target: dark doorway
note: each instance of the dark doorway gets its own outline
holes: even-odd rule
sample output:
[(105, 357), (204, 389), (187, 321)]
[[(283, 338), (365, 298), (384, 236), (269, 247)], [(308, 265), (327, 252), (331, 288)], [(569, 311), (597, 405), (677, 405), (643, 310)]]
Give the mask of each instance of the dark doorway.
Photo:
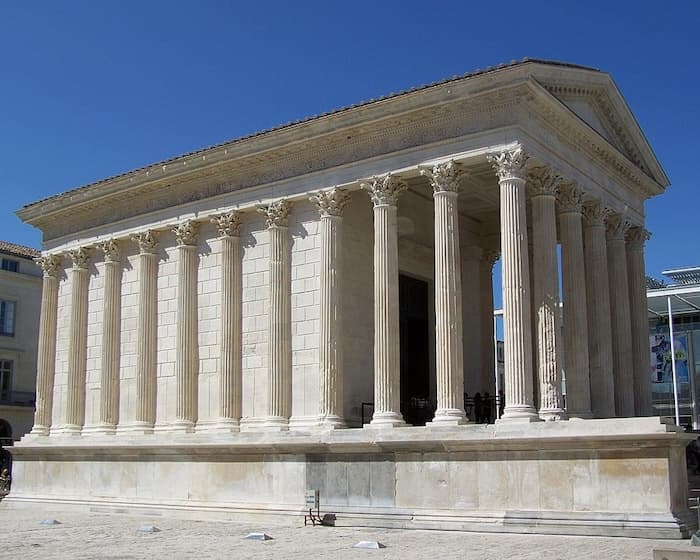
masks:
[(401, 410), (406, 422), (413, 425), (423, 425), (433, 417), (433, 408), (430, 401), (429, 314), (429, 287), (428, 282), (400, 274), (399, 281), (400, 336)]
[(9, 446), (13, 445), (13, 439), (12, 428), (9, 422), (3, 419), (0, 419), (0, 445)]

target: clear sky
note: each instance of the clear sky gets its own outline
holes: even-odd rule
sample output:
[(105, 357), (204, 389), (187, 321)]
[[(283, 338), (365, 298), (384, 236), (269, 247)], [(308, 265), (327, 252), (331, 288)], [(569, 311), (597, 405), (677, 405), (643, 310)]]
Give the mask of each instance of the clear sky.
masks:
[(426, 1), (285, 1), (275, 2), (107, 0), (15, 1), (0, 2), (0, 187), (2, 195), (0, 239), (40, 247), (40, 232), (20, 223), (13, 212), (25, 204), (121, 172), (287, 122), (429, 82), (523, 57), (554, 59), (600, 68), (613, 76), (672, 182), (666, 193), (647, 202), (647, 226), (654, 236), (647, 246), (647, 273), (658, 277), (665, 268), (700, 265), (698, 237), (699, 183), (695, 166), (700, 158), (700, 51), (697, 34), (700, 27), (700, 4), (697, 0), (637, 1)]

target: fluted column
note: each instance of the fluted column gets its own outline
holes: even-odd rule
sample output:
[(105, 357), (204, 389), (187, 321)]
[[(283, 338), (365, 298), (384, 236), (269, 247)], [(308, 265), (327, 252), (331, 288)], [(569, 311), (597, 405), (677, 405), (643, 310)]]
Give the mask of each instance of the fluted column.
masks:
[(480, 384), (471, 392), (472, 396), (478, 391), (483, 395), (484, 391), (495, 395), (495, 381), (496, 373), (494, 331), (494, 307), (493, 284), (493, 268), (501, 253), (492, 249), (484, 249), (479, 263), (480, 309), (481, 371)]
[(100, 413), (98, 430), (109, 433), (113, 433), (119, 420), (119, 407), (120, 389), (119, 385), (120, 367), (121, 311), (121, 281), (122, 273), (120, 244), (114, 240), (108, 240), (98, 245), (98, 249), (104, 253), (104, 291), (103, 324), (101, 358), (102, 368), (100, 382)]
[(157, 241), (156, 234), (152, 231), (148, 230), (132, 236), (132, 240), (138, 244), (139, 250), (138, 264), (139, 286), (139, 300), (137, 332), (136, 381), (136, 406), (134, 422), (128, 426), (119, 425), (119, 429), (142, 431), (149, 434), (152, 430), (156, 419), (157, 363), (157, 288), (158, 268)]
[(462, 311), (461, 257), (460, 250), (458, 208), (458, 197), (462, 172), (453, 160), (430, 168), (421, 169), (421, 174), (429, 177), (434, 196), (435, 277), (436, 351), (436, 370), (437, 406), (432, 425), (459, 425), (467, 422), (464, 407), (464, 366), (462, 340), (463, 334)]
[(330, 428), (346, 427), (343, 417), (343, 386), (342, 319), (341, 313), (343, 268), (342, 263), (342, 214), (349, 197), (344, 191), (334, 188), (319, 193), (309, 199), (317, 204), (320, 214), (321, 256), (320, 267), (320, 319), (319, 362), (320, 377), (319, 396), (319, 425)]
[(627, 259), (630, 305), (633, 369), (634, 404), (635, 416), (648, 416), (652, 413), (651, 400), (649, 339), (645, 268), (644, 261), (644, 244), (650, 237), (650, 233), (643, 228), (637, 226), (630, 229), (627, 236)]
[(389, 174), (380, 177), (374, 177), (361, 185), (367, 190), (373, 203), (374, 221), (374, 400), (374, 413), (370, 425), (377, 427), (405, 426), (400, 407), (400, 354), (399, 321), (397, 199), (399, 195), (408, 187), (396, 177)]
[(219, 417), (216, 428), (238, 432), (242, 410), (242, 303), (240, 239), (240, 218), (238, 213), (234, 211), (217, 217), (211, 220), (217, 227), (221, 244), (222, 260), (221, 264), (222, 280), (221, 307), (221, 368), (219, 382)]
[(584, 253), (586, 273), (587, 294), (591, 404), (593, 416), (597, 418), (609, 418), (615, 416), (615, 410), (611, 318), (609, 281), (604, 217), (606, 212), (600, 202), (595, 201), (584, 205), (584, 231), (585, 249)]
[(87, 317), (90, 251), (83, 246), (77, 249), (69, 251), (69, 255), (73, 263), (72, 270), (72, 278), (70, 328), (70, 332), (68, 356), (68, 373), (66, 419), (64, 432), (78, 434), (82, 431), (85, 417), (85, 394), (87, 347)]
[(632, 350), (632, 338), (630, 318), (630, 303), (625, 240), (625, 236), (630, 224), (619, 215), (611, 212), (606, 218), (607, 236), (607, 250), (613, 349), (613, 370), (615, 393), (615, 407), (617, 416), (624, 417), (635, 416)]
[(177, 322), (176, 345), (177, 349), (175, 369), (176, 377), (176, 417), (172, 426), (173, 430), (192, 431), (197, 421), (199, 357), (198, 358), (197, 319), (197, 256), (196, 251), (198, 224), (193, 221), (186, 221), (172, 230), (176, 237), (178, 255)]
[(268, 349), (268, 393), (267, 414), (265, 425), (268, 429), (283, 430), (288, 429), (291, 412), (292, 390), (291, 359), (291, 271), (290, 242), (288, 228), (289, 205), (285, 200), (280, 200), (258, 209), (265, 215), (268, 230), (270, 249), (269, 272), (269, 326)]
[(582, 203), (583, 193), (575, 185), (567, 184), (559, 187), (559, 211), (562, 263), (562, 277), (564, 328), (564, 351), (567, 397), (567, 412), (569, 417), (584, 418), (591, 418), (590, 375), (588, 348), (588, 331), (586, 281), (584, 262), (582, 227)]
[(48, 254), (34, 259), (43, 270), (43, 282), (40, 315), (37, 364), (37, 375), (36, 404), (34, 424), (30, 434), (48, 436), (51, 428), (56, 355), (57, 318), (58, 298), (58, 274), (61, 261), (60, 256)]
[(559, 178), (546, 168), (536, 168), (529, 175), (532, 210), (533, 261), (533, 311), (535, 315), (536, 353), (536, 377), (539, 388), (539, 414), (542, 419), (553, 420), (567, 418), (563, 405), (561, 372), (560, 339), (558, 335), (559, 321), (558, 267), (556, 217), (556, 192)]
[(526, 157), (520, 148), (490, 157), (499, 178), (500, 192), (500, 214), (505, 347), (505, 408), (501, 421), (538, 421), (539, 417), (534, 407), (532, 365), (531, 311), (526, 213), (525, 172), (524, 166)]

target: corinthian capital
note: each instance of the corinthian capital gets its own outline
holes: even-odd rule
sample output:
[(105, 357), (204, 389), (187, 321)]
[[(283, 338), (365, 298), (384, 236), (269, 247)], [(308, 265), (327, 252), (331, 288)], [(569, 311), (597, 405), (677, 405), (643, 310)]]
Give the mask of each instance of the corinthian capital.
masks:
[(97, 245), (97, 249), (103, 252), (106, 262), (120, 262), (121, 248), (119, 242), (113, 239), (109, 239)]
[(606, 231), (608, 238), (615, 240), (620, 240), (624, 241), (625, 235), (631, 226), (630, 222), (624, 220), (623, 216), (611, 210), (606, 209)]
[(288, 220), (290, 209), (289, 203), (285, 200), (279, 200), (270, 203), (270, 204), (258, 207), (258, 212), (265, 215), (267, 227), (288, 227)]
[(56, 278), (61, 262), (61, 258), (59, 255), (51, 254), (47, 254), (36, 258), (34, 260), (41, 268), (43, 272), (44, 276), (52, 277)]
[(575, 184), (570, 183), (560, 185), (558, 192), (558, 196), (557, 200), (561, 213), (579, 213), (582, 211), (583, 201), (583, 193)]
[(401, 193), (407, 189), (407, 185), (397, 177), (390, 173), (383, 176), (376, 176), (361, 183), (361, 187), (368, 192), (372, 201), (375, 206), (384, 205), (396, 205), (398, 197)]
[(450, 161), (434, 165), (432, 168), (428, 167), (419, 167), (420, 174), (429, 178), (434, 193), (445, 192), (453, 192), (458, 193), (460, 190), (460, 182), (464, 173), (463, 169), (453, 160)]
[(341, 216), (350, 197), (346, 192), (341, 189), (333, 188), (332, 189), (320, 192), (310, 197), (310, 201), (317, 204), (321, 217), (337, 216)]
[(192, 220), (188, 220), (171, 229), (175, 235), (177, 244), (179, 246), (193, 246), (197, 244), (197, 236), (199, 228), (199, 224)]
[(89, 249), (85, 247), (78, 247), (80, 248), (68, 251), (68, 254), (72, 261), (74, 269), (87, 269), (89, 265), (91, 255)]
[(651, 233), (642, 227), (640, 226), (631, 226), (627, 232), (626, 238), (628, 243), (631, 248), (636, 249), (643, 249), (645, 242), (651, 238)]
[(217, 228), (220, 237), (238, 237), (240, 234), (240, 214), (236, 211), (231, 211), (231, 212), (211, 218), (211, 222), (215, 224)]
[(556, 196), (558, 187), (561, 181), (561, 177), (555, 173), (548, 167), (536, 167), (529, 170), (527, 174), (527, 187), (533, 197), (538, 196)]
[(527, 156), (519, 145), (516, 149), (495, 154), (489, 155), (487, 158), (492, 165), (501, 181), (509, 179), (523, 179), (525, 175), (525, 164), (527, 160)]
[(583, 209), (583, 215), (587, 226), (604, 226), (605, 224), (606, 210), (599, 200), (594, 200), (584, 204)]
[(146, 231), (134, 234), (131, 235), (131, 239), (138, 244), (140, 253), (145, 254), (154, 253), (157, 247), (158, 243), (155, 232), (151, 230), (146, 230)]

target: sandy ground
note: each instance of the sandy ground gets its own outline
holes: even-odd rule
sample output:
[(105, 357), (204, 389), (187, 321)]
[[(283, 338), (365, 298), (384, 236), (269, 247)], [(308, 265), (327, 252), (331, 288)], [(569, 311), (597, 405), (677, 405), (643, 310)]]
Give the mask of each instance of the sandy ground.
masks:
[[(350, 559), (395, 559), (422, 558), (491, 560), (514, 559), (565, 560), (605, 559), (620, 560), (652, 559), (652, 549), (662, 547), (691, 548), (689, 541), (670, 541), (618, 538), (549, 536), (358, 528), (298, 526), (228, 522), (210, 522), (108, 514), (47, 511), (39, 509), (0, 509), (0, 559), (169, 559), (302, 559), (331, 558), (335, 560)], [(352, 546), (360, 540), (379, 541), (387, 546), (383, 550), (356, 549)], [(247, 533), (264, 531), (274, 538), (264, 542), (243, 539)], [(153, 524), (162, 531), (154, 533), (144, 533), (137, 530), (147, 524)], [(61, 521), (61, 525), (45, 526), (40, 522), (48, 517)]]

